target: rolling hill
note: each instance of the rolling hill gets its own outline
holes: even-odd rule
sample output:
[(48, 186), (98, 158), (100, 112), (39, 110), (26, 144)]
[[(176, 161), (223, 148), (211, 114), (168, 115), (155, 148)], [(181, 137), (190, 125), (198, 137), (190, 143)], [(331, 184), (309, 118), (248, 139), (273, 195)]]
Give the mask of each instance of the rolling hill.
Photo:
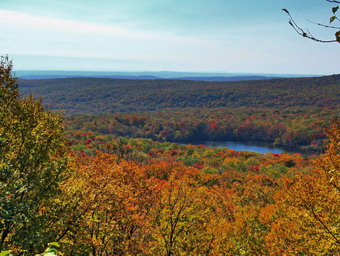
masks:
[(234, 82), (217, 82), (178, 80), (143, 80), (96, 78), (67, 78), (59, 79), (19, 80), (19, 90), (25, 95), (32, 93), (43, 97), (44, 104), (55, 110), (64, 110), (67, 115), (86, 113), (106, 113), (161, 110), (168, 108), (210, 108), (227, 107), (276, 108), (281, 109), (289, 107), (330, 107), (335, 108), (339, 105), (340, 97), (340, 75), (312, 78), (291, 78)]

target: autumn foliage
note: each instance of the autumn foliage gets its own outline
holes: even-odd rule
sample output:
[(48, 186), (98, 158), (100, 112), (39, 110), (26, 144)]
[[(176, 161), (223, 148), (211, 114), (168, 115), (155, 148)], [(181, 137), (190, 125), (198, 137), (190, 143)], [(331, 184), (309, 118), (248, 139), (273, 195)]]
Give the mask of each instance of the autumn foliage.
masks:
[[(110, 134), (110, 130), (125, 123), (138, 129), (168, 136), (172, 125), (178, 137), (190, 131), (190, 124), (203, 129), (212, 136), (233, 123), (208, 117), (207, 126), (202, 126), (193, 119), (182, 123), (174, 117), (166, 124), (152, 121), (167, 119), (148, 117), (141, 115), (126, 115), (102, 116), (81, 124), (77, 118), (67, 120), (68, 128), (65, 139), (62, 122), (62, 117), (47, 110), (31, 96), (27, 98), (20, 97), (15, 80), (11, 74), (12, 64), (5, 57), (0, 64), (1, 93), (0, 118), (0, 250), (11, 250), (12, 255), (33, 255), (43, 251), (49, 242), (57, 242), (64, 255), (269, 255), (336, 255), (340, 249), (339, 238), (339, 145), (340, 131), (339, 120), (334, 120), (328, 131), (328, 143), (324, 153), (318, 156), (305, 156), (301, 154), (263, 154), (230, 150), (226, 148), (211, 148), (203, 146), (182, 145), (142, 138), (128, 138)], [(235, 128), (242, 135), (255, 130), (256, 119), (267, 110), (263, 109), (241, 120)], [(318, 123), (319, 117), (316, 113), (311, 119)], [(282, 122), (288, 122), (288, 112), (285, 120), (282, 114)], [(196, 111), (180, 112), (185, 115)], [(283, 128), (279, 124), (269, 127)], [(231, 113), (227, 113), (230, 119), (234, 120)]]

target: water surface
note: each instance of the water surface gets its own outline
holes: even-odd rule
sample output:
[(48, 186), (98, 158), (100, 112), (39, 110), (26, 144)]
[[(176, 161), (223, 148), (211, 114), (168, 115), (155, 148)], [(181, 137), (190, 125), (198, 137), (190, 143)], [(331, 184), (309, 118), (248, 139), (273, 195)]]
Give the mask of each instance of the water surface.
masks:
[(286, 148), (277, 146), (273, 146), (271, 143), (261, 142), (245, 142), (223, 141), (199, 141), (201, 142), (185, 143), (180, 143), (185, 145), (189, 144), (194, 145), (203, 145), (209, 147), (226, 147), (233, 150), (238, 151), (248, 151), (260, 153), (264, 154), (268, 152), (270, 153), (279, 154), (287, 152), (288, 153), (303, 153), (297, 149), (291, 148)]

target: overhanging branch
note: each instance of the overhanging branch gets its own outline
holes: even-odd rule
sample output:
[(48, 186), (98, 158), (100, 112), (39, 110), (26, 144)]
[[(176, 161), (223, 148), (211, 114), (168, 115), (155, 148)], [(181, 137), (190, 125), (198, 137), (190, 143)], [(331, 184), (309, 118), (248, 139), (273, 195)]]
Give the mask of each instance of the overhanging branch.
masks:
[[(330, 43), (339, 42), (340, 44), (340, 31), (336, 32), (335, 35), (336, 39), (332, 40), (323, 40), (316, 37), (312, 35), (310, 31), (307, 29), (302, 29), (295, 21), (288, 10), (286, 9), (282, 9), (283, 11), (287, 13), (290, 19), (289, 18), (289, 23), (298, 34), (304, 37), (312, 40), (317, 42), (326, 43)], [(324, 25), (325, 24), (314, 23), (317, 24), (317, 25), (329, 28), (340, 29), (340, 27)], [(339, 2), (337, 1), (331, 1), (331, 0), (328, 2)]]

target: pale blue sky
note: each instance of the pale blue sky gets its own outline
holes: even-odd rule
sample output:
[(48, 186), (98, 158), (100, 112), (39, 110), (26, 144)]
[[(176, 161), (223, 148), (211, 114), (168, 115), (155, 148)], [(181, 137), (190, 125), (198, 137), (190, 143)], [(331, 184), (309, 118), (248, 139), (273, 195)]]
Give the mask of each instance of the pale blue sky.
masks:
[(38, 70), (148, 71), (181, 71), (243, 73), (310, 74), (327, 74), (340, 73), (340, 44), (319, 44), (298, 36), (287, 23), (289, 17), (280, 10), (284, 8), (289, 9), (301, 26), (310, 28), (311, 32), (328, 40), (335, 32), (317, 28), (305, 19), (327, 23), (331, 14), (330, 10), (333, 5), (322, 0), (155, 0), (0, 0), (0, 55), (8, 54), (14, 61), (15, 69)]

